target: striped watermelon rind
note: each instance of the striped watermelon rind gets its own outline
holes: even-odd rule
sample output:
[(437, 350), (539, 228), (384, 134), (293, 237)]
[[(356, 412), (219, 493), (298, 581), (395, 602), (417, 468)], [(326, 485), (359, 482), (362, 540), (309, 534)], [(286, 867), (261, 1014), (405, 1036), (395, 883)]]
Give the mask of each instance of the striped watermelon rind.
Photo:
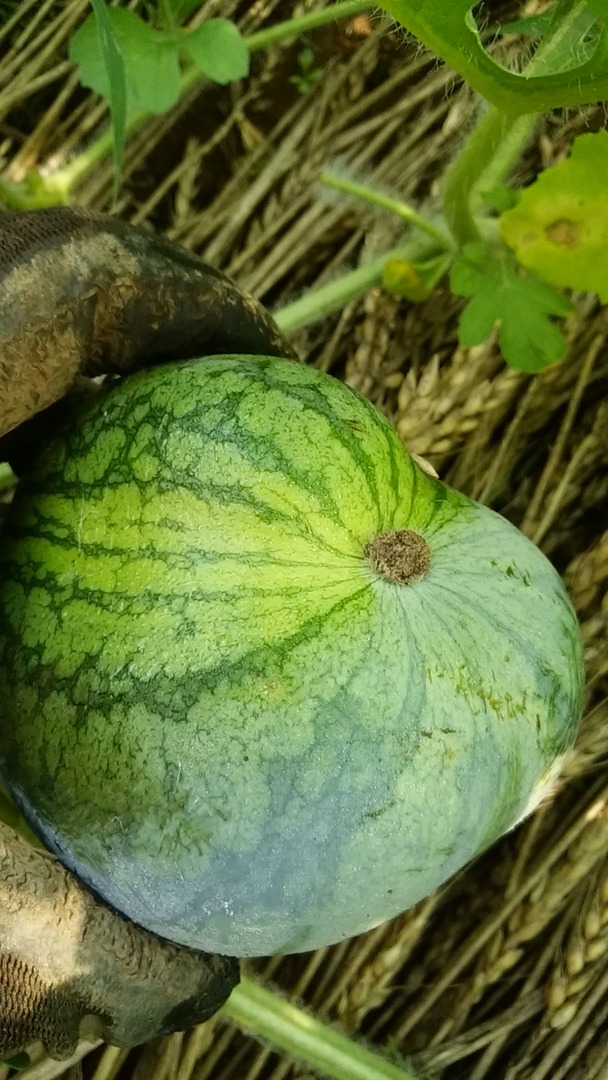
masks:
[[(14, 797), (49, 849), (119, 911), (163, 937), (208, 951), (251, 956), (311, 949), (357, 934), (413, 905), (514, 824), (540, 796), (576, 733), (582, 698), (582, 651), (576, 619), (557, 573), (537, 548), (506, 520), (423, 472), (407, 453), (393, 429), (371, 404), (337, 380), (294, 362), (255, 357), (225, 356), (142, 371), (99, 398), (45, 451), (18, 494), (0, 553), (0, 652), (1, 768)], [(408, 529), (426, 540), (431, 568), (417, 581), (399, 585), (372, 569), (365, 553), (378, 535)]]

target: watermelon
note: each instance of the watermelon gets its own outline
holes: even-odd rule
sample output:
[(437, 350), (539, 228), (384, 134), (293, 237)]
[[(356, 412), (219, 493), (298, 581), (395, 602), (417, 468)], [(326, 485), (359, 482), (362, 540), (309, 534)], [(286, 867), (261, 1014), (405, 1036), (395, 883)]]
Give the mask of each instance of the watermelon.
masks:
[(0, 768), (19, 806), (50, 851), (111, 906), (160, 936), (202, 950), (245, 956), (308, 950), (358, 934), (412, 906), (510, 828), (543, 796), (577, 730), (583, 683), (581, 643), (575, 617), (558, 575), (540, 551), (505, 519), (434, 478), (412, 460), (388, 421), (366, 400), (339, 381), (294, 361), (233, 355), (163, 366), (132, 376), (94, 401), (44, 450), (16, 497), (0, 557)]

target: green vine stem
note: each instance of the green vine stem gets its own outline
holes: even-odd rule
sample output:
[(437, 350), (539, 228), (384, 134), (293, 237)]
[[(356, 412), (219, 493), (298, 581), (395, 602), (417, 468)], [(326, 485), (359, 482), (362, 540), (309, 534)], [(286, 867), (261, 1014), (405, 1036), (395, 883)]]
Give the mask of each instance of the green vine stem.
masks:
[(259, 31), (251, 35), (246, 39), (250, 52), (255, 52), (336, 21), (353, 18), (355, 15), (370, 11), (373, 6), (369, 0), (341, 0), (322, 8), (312, 11)]
[(450, 235), (443, 229), (402, 201), (367, 185), (339, 175), (329, 170), (323, 170), (320, 175), (319, 180), (322, 185), (347, 195), (354, 196), (390, 212), (404, 221), (429, 235), (446, 251), (454, 249), (454, 244)]
[[(478, 224), (474, 217), (483, 193), (504, 180), (513, 169), (532, 137), (540, 121), (541, 113), (535, 112), (517, 116), (492, 106), (480, 118), (446, 173), (444, 185), (443, 206), (445, 218), (454, 237), (460, 246), (480, 239)], [(537, 76), (559, 71), (572, 62), (572, 42), (581, 41), (597, 21), (595, 14), (590, 11), (585, 0), (578, 0), (555, 24), (525, 69), (526, 76)]]
[(266, 1041), (292, 1058), (334, 1080), (416, 1080), (414, 1074), (373, 1052), (362, 1044), (351, 1039), (248, 978), (243, 978), (221, 1011), (239, 1027)]
[(432, 244), (425, 238), (415, 237), (409, 241), (391, 249), (354, 270), (348, 272), (320, 287), (307, 293), (299, 299), (286, 305), (274, 313), (275, 320), (284, 333), (289, 334), (343, 308), (350, 301), (357, 298), (382, 280), (387, 263), (391, 260), (398, 260), (417, 263), (432, 259), (442, 254), (445, 249), (436, 243)]
[[(501, 66), (484, 49), (471, 12), (471, 0), (450, 0), (449, 4), (416, 0), (380, 0), (380, 6), (435, 55), (445, 61), (483, 97), (499, 109), (514, 115), (588, 104), (608, 97), (608, 28), (604, 25), (600, 30), (593, 55), (576, 61), (572, 72), (572, 55), (565, 65), (516, 73)], [(568, 14), (572, 3), (557, 4), (558, 20), (562, 24), (562, 10)], [(599, 7), (597, 2), (588, 5), (575, 2), (574, 9)], [(570, 44), (583, 39), (570, 38)], [(592, 19), (597, 24), (597, 14)]]

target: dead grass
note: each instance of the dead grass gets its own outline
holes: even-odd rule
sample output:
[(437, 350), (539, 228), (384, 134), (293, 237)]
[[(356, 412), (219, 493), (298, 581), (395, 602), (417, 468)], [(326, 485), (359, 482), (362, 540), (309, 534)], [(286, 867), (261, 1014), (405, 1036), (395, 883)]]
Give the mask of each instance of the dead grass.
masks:
[[(410, 449), (427, 457), (445, 479), (504, 513), (540, 545), (562, 573), (582, 624), (588, 680), (585, 715), (579, 741), (550, 800), (526, 823), (427, 900), (391, 923), (336, 948), (252, 964), (258, 974), (372, 1044), (405, 1054), (426, 1080), (588, 1080), (608, 1076), (608, 743), (608, 356), (605, 312), (584, 295), (566, 324), (571, 349), (566, 363), (535, 378), (506, 369), (492, 343), (468, 352), (458, 347), (454, 331), (460, 304), (442, 288), (425, 304), (413, 307), (376, 289), (327, 320), (295, 335), (301, 356), (362, 390), (389, 416)], [(424, 203), (432, 200), (442, 167), (457, 147), (476, 106), (442, 68), (362, 23), (358, 34), (344, 26), (309, 36), (325, 75), (309, 94), (300, 96), (286, 78), (293, 69), (295, 46), (276, 48), (257, 58), (248, 84), (222, 92), (193, 93), (168, 117), (151, 122), (129, 144), (119, 213), (163, 230), (227, 271), (274, 309), (396, 243), (400, 225), (355, 204), (324, 197), (314, 184), (320, 167), (330, 161)], [(79, 89), (64, 59), (67, 36), (88, 7), (84, 0), (21, 6), (45, 15), (21, 34), (0, 71), (0, 153), (7, 178), (20, 179), (32, 165), (46, 170), (63, 163), (105, 123), (103, 108)], [(97, 1050), (86, 1069), (97, 1080), (132, 1077), (160, 1080), (306, 1080), (302, 1071), (216, 1017), (201, 1028), (138, 1051)], [(577, 132), (602, 124), (602, 114), (593, 111), (548, 119), (521, 167), (521, 179), (560, 156)], [(196, 18), (236, 13), (248, 30), (277, 13), (287, 18), (292, 4), (243, 5), (229, 0), (209, 0)], [(112, 166), (104, 160), (79, 188), (78, 202), (104, 210), (110, 206)], [(79, 1075), (79, 1066), (61, 1066), (52, 1074)]]

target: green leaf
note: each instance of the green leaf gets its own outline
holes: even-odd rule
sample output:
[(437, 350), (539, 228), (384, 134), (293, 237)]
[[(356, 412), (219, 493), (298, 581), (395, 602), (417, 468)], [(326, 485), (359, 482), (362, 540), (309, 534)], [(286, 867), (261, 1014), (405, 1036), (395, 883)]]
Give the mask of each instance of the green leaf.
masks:
[(0, 460), (0, 492), (8, 490), (16, 485), (17, 479), (13, 471), (8, 463), (2, 462)]
[(245, 41), (235, 25), (229, 19), (218, 18), (208, 20), (195, 30), (185, 35), (181, 44), (182, 49), (187, 53), (201, 73), (214, 82), (225, 85), (235, 80), (246, 77), (249, 73), (250, 55)]
[(498, 29), (501, 35), (512, 34), (523, 35), (542, 36), (552, 23), (552, 13), (548, 11), (538, 15), (529, 16), (514, 20), (500, 25)]
[(197, 7), (201, 6), (201, 0), (170, 0), (170, 5), (172, 9), (176, 23), (181, 24)]
[(307, 47), (300, 50), (297, 55), (297, 59), (298, 65), (302, 73), (310, 72), (313, 67), (315, 60), (315, 54), (313, 49)]
[(22, 1071), (26, 1069), (32, 1064), (28, 1054), (23, 1051), (1, 1060), (3, 1064), (16, 1071)]
[(451, 286), (454, 293), (471, 298), (461, 316), (459, 324), (459, 341), (464, 348), (480, 344), (488, 338), (498, 323), (498, 342), (505, 360), (513, 367), (528, 372), (536, 372), (563, 359), (567, 348), (565, 339), (550, 317), (567, 315), (573, 308), (568, 299), (547, 284), (523, 273), (508, 253), (491, 251), (482, 244), (472, 244), (466, 246), (453, 265), (451, 273)]
[(518, 201), (519, 192), (505, 184), (498, 183), (491, 187), (480, 192), (480, 196), (486, 204), (498, 213), (503, 213), (516, 205)]
[[(107, 13), (124, 59), (127, 85), (127, 103), (129, 107), (138, 107), (155, 114), (163, 113), (177, 102), (180, 92), (180, 78), (177, 45), (162, 34), (146, 24), (132, 11), (120, 8), (109, 8)], [(100, 48), (96, 28), (92, 19), (87, 19), (70, 41), (70, 58), (79, 65), (81, 82), (109, 101), (111, 90), (107, 71)]]
[(517, 206), (503, 214), (499, 221), (502, 239), (514, 250), (520, 263), (554, 285), (597, 293), (603, 303), (608, 301), (608, 132), (600, 131), (594, 134), (584, 134), (575, 139), (568, 159), (540, 173), (535, 182), (521, 192)]
[(105, 69), (109, 86), (108, 93), (108, 102), (111, 115), (114, 146), (114, 199), (117, 199), (122, 169), (126, 127), (127, 97), (127, 88), (124, 58), (107, 7), (103, 0), (91, 0), (96, 27), (99, 50)]

